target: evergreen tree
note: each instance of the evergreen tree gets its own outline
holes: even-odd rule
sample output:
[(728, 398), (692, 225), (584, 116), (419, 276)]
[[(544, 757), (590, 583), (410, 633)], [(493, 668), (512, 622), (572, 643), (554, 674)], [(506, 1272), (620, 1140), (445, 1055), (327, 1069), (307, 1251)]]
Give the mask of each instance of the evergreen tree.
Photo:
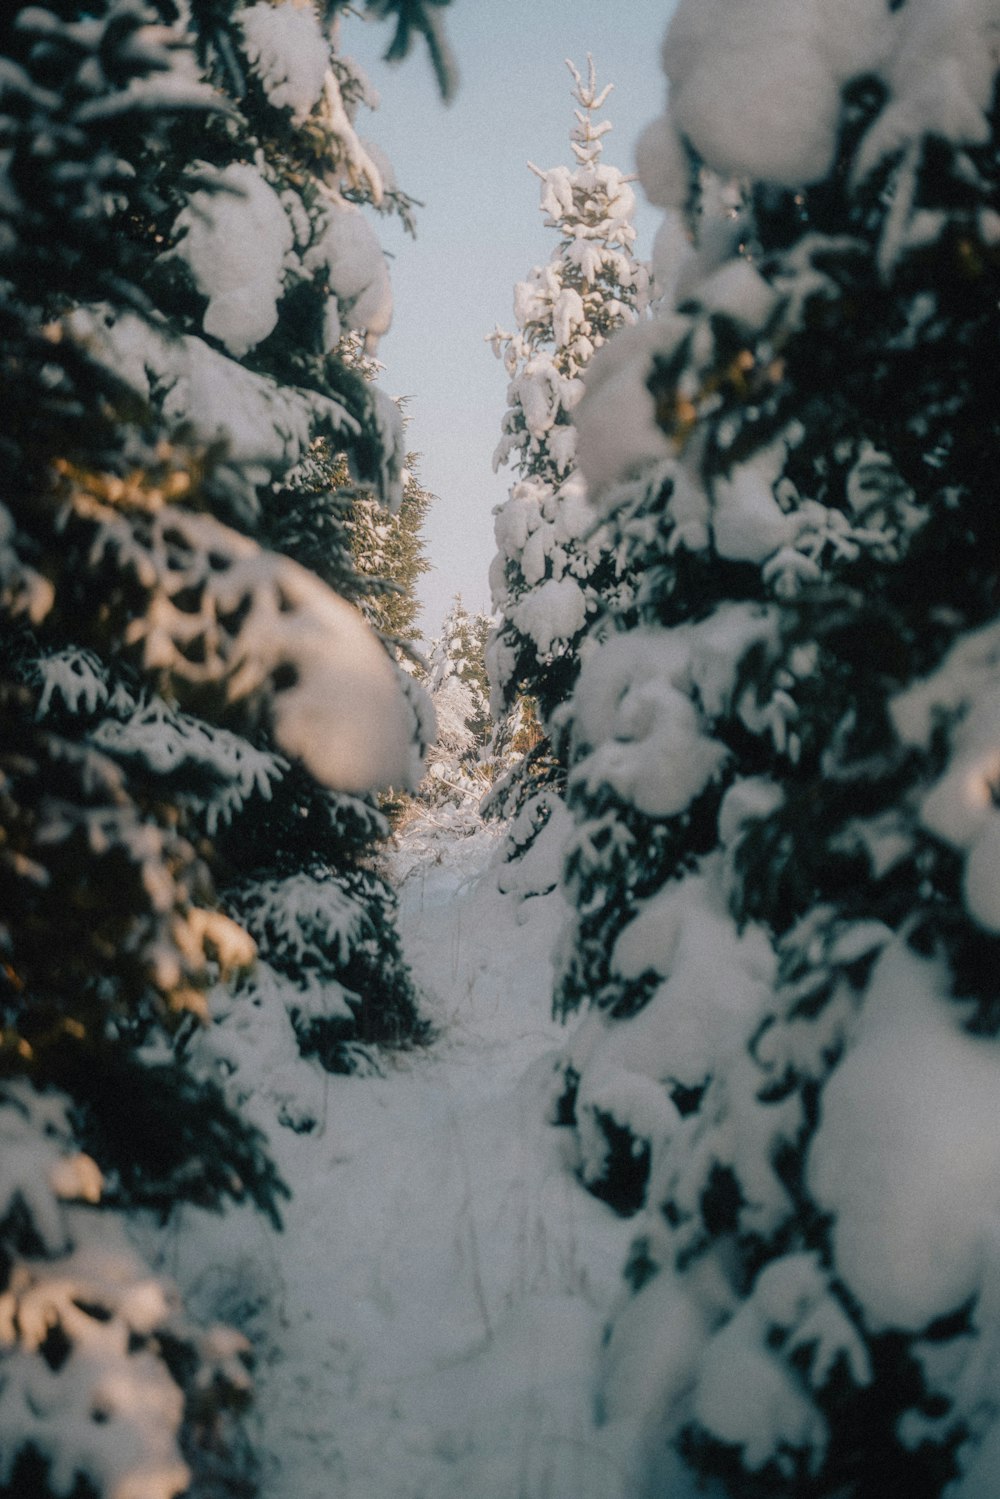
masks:
[(450, 680), (458, 680), (469, 690), (473, 711), (470, 717), (469, 731), (475, 744), (481, 748), (489, 739), (490, 723), (488, 704), (489, 684), (486, 663), (486, 650), (493, 623), (490, 616), (480, 613), (470, 616), (465, 608), (460, 595), (456, 596), (442, 623), (440, 635), (433, 641), (429, 659), (428, 683), (432, 693), (438, 691)]
[(560, 241), (545, 265), (535, 267), (513, 293), (517, 332), (494, 331), (490, 341), (511, 376), (502, 438), (494, 456), (494, 469), (513, 460), (519, 476), (495, 521), (498, 551), (491, 568), (492, 603), (502, 618), (489, 652), (495, 714), (512, 708), (520, 695), (532, 696), (544, 723), (568, 694), (579, 666), (578, 651), (585, 629), (603, 603), (623, 602), (628, 592), (611, 537), (590, 504), (575, 462), (576, 435), (572, 415), (583, 389), (581, 376), (592, 356), (614, 330), (636, 320), (646, 294), (647, 272), (632, 254), (634, 197), (629, 178), (600, 159), (610, 122), (593, 118), (608, 98), (612, 85), (598, 91), (592, 59), (586, 81), (569, 61), (578, 109), (570, 138), (576, 166), (532, 170), (541, 180), (541, 207), (548, 227), (557, 231)]
[(428, 774), (422, 789), (428, 796), (449, 800), (481, 797), (485, 786), (484, 768), (491, 744), (493, 727), (489, 709), (489, 686), (486, 668), (486, 647), (494, 624), (490, 617), (479, 613), (470, 617), (458, 594), (441, 625), (441, 633), (432, 643), (427, 681), (435, 711), (438, 729), (436, 743), (428, 755)]
[(407, 453), (403, 482), (402, 498), (397, 513), (389, 513), (369, 496), (356, 497), (351, 514), (351, 544), (355, 565), (369, 591), (361, 601), (362, 610), (376, 629), (391, 642), (412, 649), (421, 637), (417, 621), (421, 606), (415, 590), (418, 579), (431, 568), (425, 553), (423, 527), (434, 497), (420, 482), (418, 454)]
[[(372, 531), (372, 492), (392, 511), (402, 502), (404, 453), (400, 413), (375, 385), (372, 351), (392, 312), (388, 273), (364, 205), (386, 206), (384, 174), (356, 132), (356, 112), (370, 100), (364, 78), (339, 48), (337, 22), (325, 32), (317, 8), (283, 2), (215, 11), (202, 48), (203, 64), (216, 87), (232, 95), (230, 112), (201, 136), (194, 190), (169, 195), (158, 225), (167, 248), (154, 259), (151, 276), (182, 342), (159, 340), (117, 318), (106, 332), (110, 355), (141, 357), (149, 399), (170, 419), (186, 421), (202, 439), (218, 435), (244, 462), (227, 498), (268, 546), (304, 565), (348, 601), (362, 606), (372, 586), (357, 558), (359, 527)], [(282, 999), (304, 1049), (337, 1071), (352, 1066), (358, 1043), (401, 1041), (423, 1034), (393, 921), (394, 899), (372, 856), (389, 829), (375, 804), (355, 795), (379, 779), (366, 764), (334, 795), (299, 765), (276, 756), (266, 724), (250, 735), (249, 752), (270, 756), (266, 770), (228, 798), (224, 819), (208, 804), (201, 830), (216, 844), (222, 899), (257, 941), (260, 961), (243, 991), (263, 1020)], [(425, 713), (411, 678), (397, 670), (395, 686), (412, 700), (407, 738), (426, 739)], [(122, 749), (144, 756), (147, 731), (137, 744), (124, 725)], [(415, 761), (382, 780), (415, 781)], [(299, 942), (286, 927), (287, 911), (301, 911)], [(196, 757), (182, 728), (185, 760), (212, 758), (206, 745)], [(317, 941), (316, 921), (327, 923), (327, 942)]]
[[(4, 430), (0, 444), (0, 1134), (0, 1493), (19, 1496), (249, 1491), (253, 1465), (230, 1418), (248, 1397), (245, 1340), (191, 1327), (171, 1290), (140, 1262), (123, 1229), (127, 1214), (248, 1197), (275, 1219), (282, 1188), (262, 1146), (192, 1041), (212, 984), (252, 963), (255, 943), (219, 906), (211, 871), (235, 888), (259, 832), (236, 839), (236, 816), (267, 807), (280, 833), (314, 815), (325, 849), (369, 847), (376, 815), (362, 797), (372, 786), (410, 774), (416, 723), (388, 654), (354, 611), (293, 559), (266, 549), (271, 515), (319, 435), (350, 449), (356, 469), (392, 496), (400, 469), (394, 410), (356, 382), (336, 355), (337, 324), (380, 321), (385, 301), (378, 261), (358, 286), (342, 263), (369, 243), (348, 210), (366, 172), (343, 104), (351, 77), (322, 28), (339, 6), (203, 4), (152, 7), (128, 0), (8, 6), (0, 20), (0, 388)], [(354, 1035), (369, 1002), (381, 1018), (407, 989), (405, 975), (377, 972), (391, 1003), (370, 1000), (362, 981), (387, 928), (384, 888), (354, 855), (345, 879), (366, 887), (340, 926), (341, 955), (370, 909), (380, 925), (363, 958), (347, 955), (343, 1003)], [(316, 915), (285, 936), (259, 920), (262, 970), (328, 947)], [(320, 161), (326, 178), (300, 213), (284, 176)], [(254, 925), (267, 898), (260, 879), (256, 904), (241, 891), (226, 903)], [(425, 10), (399, 4), (399, 46)], [(292, 162), (296, 130), (312, 143)]]
[[(570, 797), (577, 823), (568, 861), (576, 921), (563, 942), (559, 1006), (593, 1005), (571, 1047), (561, 1118), (575, 1127), (582, 1176), (625, 1213), (645, 1207), (628, 1270), (633, 1295), (614, 1321), (604, 1359), (605, 1412), (643, 1416), (650, 1494), (695, 1492), (698, 1480), (739, 1499), (875, 1499), (888, 1493), (984, 1499), (994, 1486), (999, 1443), (993, 1373), (1000, 1330), (992, 1240), (995, 1211), (1000, 849), (996, 786), (1000, 751), (1000, 576), (991, 467), (1000, 431), (982, 372), (993, 356), (1000, 275), (995, 17), (930, 1), (853, 7), (851, 23), (777, 0), (765, 12), (682, 0), (664, 46), (670, 107), (642, 140), (639, 172), (655, 202), (686, 209), (697, 241), (677, 273), (675, 306), (647, 328), (623, 333), (593, 365), (578, 415), (581, 463), (595, 503), (643, 578), (637, 614), (587, 656), (572, 703)], [(702, 194), (733, 180), (725, 212), (700, 215)]]
[[(418, 579), (428, 570), (422, 528), (434, 497), (420, 485), (417, 454), (406, 453), (398, 499), (388, 507), (371, 484), (360, 481), (345, 452), (337, 450), (328, 437), (320, 437), (311, 445), (307, 467), (296, 472), (293, 489), (274, 516), (283, 544), (316, 572), (334, 567), (337, 591), (354, 602), (391, 647), (411, 648), (421, 635), (415, 621), (421, 609), (415, 592)], [(352, 330), (338, 340), (337, 356), (365, 381), (375, 386), (384, 366), (365, 349), (366, 338)], [(408, 228), (412, 227), (409, 202), (394, 190), (398, 211)], [(383, 185), (381, 203), (389, 194)], [(406, 402), (396, 403), (402, 413)]]

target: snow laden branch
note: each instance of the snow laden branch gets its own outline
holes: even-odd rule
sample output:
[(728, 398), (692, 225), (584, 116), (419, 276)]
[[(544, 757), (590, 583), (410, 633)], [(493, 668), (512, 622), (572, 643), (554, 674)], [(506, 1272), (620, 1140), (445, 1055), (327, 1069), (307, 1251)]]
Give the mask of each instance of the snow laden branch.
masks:
[(239, 1334), (223, 1327), (197, 1328), (185, 1315), (176, 1289), (139, 1259), (120, 1216), (94, 1212), (107, 1186), (93, 1158), (75, 1149), (68, 1097), (55, 1092), (39, 1094), (20, 1080), (0, 1084), (0, 1218), (8, 1223), (28, 1214), (39, 1235), (43, 1255), (14, 1263), (0, 1295), (0, 1360), (4, 1372), (0, 1408), (0, 1481), (10, 1493), (33, 1492), (43, 1471), (47, 1493), (66, 1495), (85, 1484), (115, 1499), (172, 1499), (193, 1479), (182, 1441), (186, 1409), (201, 1404), (207, 1421), (211, 1408), (246, 1403), (250, 1387), (251, 1345)]
[[(254, 944), (237, 925), (211, 906), (207, 871), (189, 841), (165, 817), (161, 823), (146, 815), (131, 797), (123, 770), (105, 753), (38, 728), (30, 695), (10, 689), (3, 693), (4, 730), (0, 737), (0, 893), (4, 899), (0, 939), (6, 958), (5, 980), (18, 992), (34, 995), (33, 1013), (27, 1026), (8, 1020), (2, 1038), (30, 1068), (64, 1038), (63, 1018), (75, 1014), (94, 964), (112, 959), (121, 1000), (169, 1018), (189, 1013), (205, 1017), (204, 991), (217, 974), (248, 966), (254, 960)], [(60, 943), (49, 941), (50, 922), (59, 924)], [(134, 896), (126, 901), (122, 890), (134, 884)]]
[(337, 789), (356, 792), (387, 784), (410, 784), (414, 723), (391, 658), (358, 613), (297, 563), (272, 554), (212, 518), (167, 504), (155, 509), (123, 509), (110, 504), (91, 477), (62, 465), (62, 477), (69, 491), (66, 527), (70, 536), (81, 523), (88, 564), (112, 590), (106, 601), (128, 613), (123, 642), (162, 691), (188, 706), (215, 704), (269, 720), (279, 747), (303, 761), (321, 782)]
[(428, 755), (428, 774), (421, 786), (421, 796), (426, 805), (449, 800), (478, 804), (497, 767), (494, 758), (498, 751), (489, 710), (489, 692), (485, 656), (487, 643), (494, 621), (483, 614), (470, 615), (457, 595), (430, 647), (427, 683), (437, 721), (437, 740)]
[[(592, 55), (587, 53), (588, 75), (586, 84), (584, 84), (581, 72), (570, 59), (565, 59), (565, 64), (570, 72), (576, 86), (574, 96), (580, 104), (582, 109), (587, 112), (602, 108), (615, 86), (610, 82), (598, 91), (596, 83), (596, 68)], [(611, 126), (607, 122), (602, 122), (600, 129), (602, 133)]]

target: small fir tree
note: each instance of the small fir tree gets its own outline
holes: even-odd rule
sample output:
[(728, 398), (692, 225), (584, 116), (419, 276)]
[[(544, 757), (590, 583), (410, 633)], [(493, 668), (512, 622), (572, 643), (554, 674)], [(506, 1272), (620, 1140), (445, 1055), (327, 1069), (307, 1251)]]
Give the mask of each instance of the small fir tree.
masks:
[[(561, 1117), (575, 1126), (582, 1175), (623, 1212), (645, 1208), (627, 1275), (634, 1294), (614, 1321), (604, 1358), (603, 1403), (608, 1416), (644, 1415), (648, 1493), (688, 1493), (699, 1482), (740, 1499), (906, 1494), (981, 1499), (995, 1482), (998, 1435), (992, 1373), (999, 1333), (991, 1239), (998, 1157), (990, 1124), (1000, 1081), (998, 1049), (1000, 580), (992, 465), (1000, 430), (980, 373), (992, 358), (1000, 277), (996, 66), (982, 12), (958, 38), (945, 5), (860, 6), (850, 36), (825, 18), (806, 34), (798, 6), (772, 6), (773, 34), (735, 5), (681, 2), (665, 46), (670, 108), (643, 138), (639, 168), (653, 200), (696, 217), (701, 193), (736, 178), (724, 212), (705, 215), (660, 321), (620, 336), (594, 365), (578, 416), (582, 469), (601, 512), (643, 577), (636, 627), (627, 620), (586, 659), (572, 703), (570, 797), (577, 824), (567, 867), (576, 920), (563, 941), (558, 1005), (593, 1004), (571, 1047)], [(763, 67), (776, 82), (765, 113), (758, 106)]]
[[(318, 573), (330, 573), (330, 581), (343, 596), (354, 602), (387, 643), (409, 653), (420, 636), (416, 623), (420, 610), (415, 584), (429, 568), (424, 549), (423, 525), (434, 497), (420, 484), (418, 455), (407, 452), (397, 504), (388, 506), (371, 484), (361, 481), (346, 452), (337, 450), (328, 437), (318, 437), (311, 446), (307, 463), (294, 473), (294, 485), (272, 513), (279, 544)], [(385, 366), (365, 350), (366, 341), (357, 330), (341, 336), (336, 352), (350, 371), (375, 386)], [(408, 228), (413, 226), (407, 201), (396, 205)], [(385, 204), (389, 189), (383, 184), (380, 203)], [(405, 401), (395, 403), (405, 413)]]
[(412, 651), (421, 637), (418, 623), (421, 607), (415, 588), (419, 578), (431, 569), (426, 556), (423, 528), (434, 497), (420, 482), (418, 454), (407, 453), (401, 502), (395, 514), (389, 513), (370, 496), (358, 496), (353, 505), (350, 522), (352, 555), (368, 591), (361, 601), (361, 609), (377, 631), (394, 644)]
[(457, 594), (442, 624), (440, 635), (433, 641), (429, 657), (427, 684), (434, 705), (438, 728), (436, 744), (428, 755), (428, 774), (421, 791), (433, 799), (460, 800), (482, 797), (489, 774), (488, 763), (493, 731), (489, 708), (489, 686), (486, 668), (486, 646), (494, 624), (490, 617), (479, 613), (470, 617), (460, 598)]

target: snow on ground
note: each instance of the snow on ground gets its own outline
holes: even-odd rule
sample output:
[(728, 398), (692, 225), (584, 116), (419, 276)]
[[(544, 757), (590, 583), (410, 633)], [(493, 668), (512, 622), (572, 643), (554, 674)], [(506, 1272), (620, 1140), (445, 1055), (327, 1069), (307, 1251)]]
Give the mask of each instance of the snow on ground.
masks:
[(281, 1236), (251, 1214), (180, 1220), (165, 1261), (202, 1313), (240, 1322), (260, 1349), (255, 1441), (267, 1455), (261, 1488), (272, 1499), (624, 1499), (638, 1490), (622, 1437), (593, 1424), (597, 1356), (607, 1315), (619, 1291), (631, 1226), (584, 1192), (571, 1171), (569, 1134), (548, 1124), (563, 1029), (550, 1019), (550, 951), (559, 895), (521, 901), (497, 892), (495, 863), (501, 833), (454, 818), (451, 828), (418, 821), (403, 836), (395, 858), (404, 941), (438, 1035), (432, 1047), (390, 1060), (384, 1076), (326, 1077), (308, 1061), (276, 1066), (262, 1055), (252, 1112), (263, 1124), (287, 1085), (289, 1065), (303, 1077), (297, 1103), (318, 1122), (309, 1134), (271, 1125), (274, 1154), (294, 1193)]

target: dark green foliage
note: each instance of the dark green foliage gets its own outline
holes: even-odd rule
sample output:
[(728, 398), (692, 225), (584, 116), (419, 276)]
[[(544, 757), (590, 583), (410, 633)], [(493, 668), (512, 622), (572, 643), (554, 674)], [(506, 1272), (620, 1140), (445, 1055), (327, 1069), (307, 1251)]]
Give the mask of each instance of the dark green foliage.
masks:
[(233, 1126), (232, 1112), (220, 1087), (209, 1078), (188, 1076), (173, 1058), (156, 1064), (136, 1055), (134, 1046), (119, 1044), (82, 1053), (68, 1049), (63, 1067), (58, 1056), (47, 1058), (47, 1071), (75, 1099), (81, 1144), (103, 1165), (112, 1183), (107, 1195), (111, 1204), (118, 1200), (132, 1208), (149, 1208), (165, 1219), (181, 1200), (216, 1209), (226, 1198), (253, 1201), (280, 1228), (279, 1200), (290, 1195), (265, 1153), (265, 1140), (259, 1131), (243, 1126), (237, 1136)]
[(618, 1124), (610, 1114), (595, 1111), (595, 1121), (605, 1138), (607, 1146), (605, 1169), (599, 1178), (587, 1181), (588, 1190), (596, 1197), (605, 1202), (622, 1216), (630, 1216), (638, 1211), (644, 1204), (650, 1168), (650, 1148), (648, 1142), (637, 1142), (629, 1129)]
[(423, 530), (434, 496), (420, 482), (417, 454), (407, 453), (402, 498), (396, 514), (388, 515), (370, 499), (358, 498), (352, 511), (350, 529), (352, 557), (360, 575), (363, 611), (375, 628), (394, 644), (412, 648), (421, 637), (419, 626), (420, 603), (416, 591), (418, 580), (431, 568), (426, 556)]
[[(19, 80), (5, 116), (16, 195), (11, 195), (0, 254), (2, 314), (7, 335), (4, 375), (5, 409), (12, 417), (0, 455), (17, 530), (8, 534), (19, 555), (5, 599), (15, 618), (4, 623), (8, 672), (15, 664), (20, 681), (31, 680), (33, 639), (21, 620), (37, 620), (49, 648), (82, 628), (109, 644), (122, 623), (85, 598), (87, 563), (55, 528), (57, 495), (49, 465), (73, 461), (115, 476), (146, 460), (155, 485), (157, 455), (133, 417), (143, 414), (118, 381), (46, 320), (65, 298), (115, 296), (120, 304), (143, 299), (129, 287), (139, 268), (133, 245), (117, 238), (101, 204), (128, 191), (137, 216), (149, 212), (143, 154), (154, 142), (164, 147), (173, 110), (142, 91), (170, 63), (148, 32), (141, 7), (111, 4), (86, 22), (40, 10), (5, 17), (2, 36)], [(9, 676), (3, 683), (3, 754), (5, 1030), (7, 1067), (65, 1086), (75, 1073), (74, 1046), (105, 1048), (126, 1016), (141, 1030), (190, 1006), (193, 994), (214, 977), (210, 943), (195, 942), (175, 970), (163, 970), (161, 953), (176, 946), (174, 933), (212, 899), (208, 871), (165, 807), (157, 805), (80, 735), (84, 725), (64, 718), (57, 733), (36, 724), (37, 697)], [(262, 1183), (267, 1180), (257, 1142), (218, 1100), (218, 1125), (232, 1150), (248, 1149)], [(134, 163), (134, 172), (105, 181), (114, 152), (116, 161)], [(36, 170), (36, 141), (52, 146)], [(172, 893), (166, 904), (156, 882), (166, 882)]]
[(395, 17), (396, 31), (386, 55), (387, 60), (398, 60), (406, 56), (412, 44), (415, 32), (422, 34), (426, 42), (442, 96), (447, 100), (452, 97), (457, 86), (457, 70), (446, 40), (439, 11), (449, 4), (451, 0), (366, 0), (366, 9), (377, 17)]
[[(52, 1499), (52, 1490), (48, 1483), (49, 1463), (33, 1446), (28, 1445), (21, 1449), (13, 1465), (9, 1483), (0, 1484), (0, 1496), (4, 1499)], [(100, 1499), (99, 1491), (81, 1475), (76, 1480), (66, 1499)]]
[[(694, 868), (698, 859), (715, 845), (717, 812), (723, 788), (713, 784), (678, 817), (666, 820), (648, 818), (604, 788), (586, 802), (584, 836), (573, 837), (566, 851), (564, 879), (579, 915), (573, 943), (559, 976), (554, 1001), (556, 1012), (565, 1016), (587, 1002), (609, 1009), (618, 1019), (637, 1013), (648, 1000), (657, 978), (652, 974), (624, 982), (610, 968), (615, 940), (643, 903), (667, 882)], [(571, 791), (570, 806), (584, 804)]]

